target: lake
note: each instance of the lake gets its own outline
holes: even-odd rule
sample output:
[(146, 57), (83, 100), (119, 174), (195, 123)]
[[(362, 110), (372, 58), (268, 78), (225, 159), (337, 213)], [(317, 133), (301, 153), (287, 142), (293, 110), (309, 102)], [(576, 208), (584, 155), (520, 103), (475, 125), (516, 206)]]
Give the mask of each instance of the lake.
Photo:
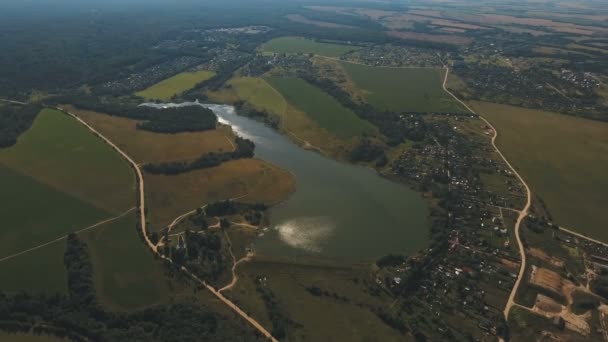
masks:
[(350, 262), (360, 262), (369, 261), (390, 253), (410, 254), (427, 246), (429, 238), (429, 225), (428, 208), (421, 195), (405, 186), (388, 180), (380, 176), (374, 170), (333, 160), (315, 152), (303, 149), (275, 130), (257, 121), (236, 114), (232, 106), (187, 102), (179, 104), (158, 104), (153, 106), (161, 107), (199, 105), (209, 108), (215, 112), (220, 122), (231, 125), (238, 134), (255, 142), (255, 156), (292, 172), (296, 180), (296, 191), (284, 202), (270, 208), (270, 226), (261, 232), (254, 244), (256, 255), (294, 259), (319, 258)]

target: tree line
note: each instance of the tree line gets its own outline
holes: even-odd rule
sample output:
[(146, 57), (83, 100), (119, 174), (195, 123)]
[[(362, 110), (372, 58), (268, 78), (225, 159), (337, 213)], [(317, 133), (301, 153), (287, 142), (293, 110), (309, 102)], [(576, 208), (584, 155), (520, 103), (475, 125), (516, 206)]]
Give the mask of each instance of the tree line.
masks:
[(242, 340), (261, 341), (265, 340), (258, 333), (250, 328), (242, 321), (214, 313), (211, 309), (198, 304), (186, 303), (177, 303), (153, 306), (133, 313), (108, 311), (97, 301), (92, 274), (93, 269), (91, 264), (87, 246), (77, 235), (72, 234), (68, 236), (64, 262), (68, 275), (68, 295), (58, 294), (39, 294), (35, 295), (26, 293), (9, 294), (0, 292), (0, 329), (11, 333), (50, 334), (76, 341), (236, 341)]
[(190, 106), (163, 108), (148, 107), (126, 102), (119, 102), (115, 100), (106, 100), (90, 95), (79, 94), (70, 96), (59, 96), (48, 100), (54, 104), (71, 104), (80, 109), (93, 111), (115, 116), (123, 117), (142, 121), (137, 124), (137, 128), (157, 133), (174, 133), (200, 131), (214, 129), (217, 124), (217, 117), (210, 109), (199, 106)]
[(156, 164), (152, 163), (145, 164), (142, 169), (151, 174), (175, 175), (199, 169), (208, 168), (218, 166), (222, 163), (227, 161), (253, 157), (255, 145), (251, 140), (236, 136), (235, 141), (236, 147), (234, 151), (228, 152), (212, 152), (204, 154), (195, 160), (190, 162), (184, 161), (165, 162)]
[(24, 106), (18, 105), (0, 105), (0, 148), (9, 147), (17, 143), (17, 140), (20, 135), (29, 129), (40, 111), (40, 107), (33, 105), (28, 105)]

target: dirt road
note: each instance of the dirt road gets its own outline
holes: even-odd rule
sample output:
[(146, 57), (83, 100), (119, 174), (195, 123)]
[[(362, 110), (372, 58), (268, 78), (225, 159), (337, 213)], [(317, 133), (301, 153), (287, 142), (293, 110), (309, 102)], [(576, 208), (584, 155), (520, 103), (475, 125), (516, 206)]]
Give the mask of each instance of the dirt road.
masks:
[[(63, 235), (63, 236), (47, 242), (25, 250), (2, 258), (0, 258), (0, 262), (8, 260), (44, 247), (52, 244), (66, 239), (68, 235)], [(136, 209), (136, 207), (130, 209), (117, 216), (106, 219), (98, 222), (94, 224), (73, 232), (74, 233), (80, 233), (97, 227), (104, 224), (118, 219), (124, 216), (130, 212)]]
[[(135, 171), (137, 176), (139, 193), (139, 204), (140, 222), (143, 238), (150, 249), (162, 259), (172, 264), (174, 263), (171, 259), (159, 253), (156, 245), (152, 243), (148, 236), (145, 215), (145, 201), (144, 178), (139, 166), (135, 161), (112, 142), (79, 117), (61, 108), (57, 107), (56, 109), (69, 115), (82, 124), (92, 132), (103, 140), (121, 155), (125, 159), (129, 162)], [(186, 268), (182, 266), (181, 270), (207, 288), (213, 294), (225, 304), (247, 321), (264, 336), (274, 342), (278, 341), (259, 323), (211, 286), (207, 284)]]
[(521, 258), (520, 269), (515, 283), (510, 294), (507, 304), (503, 312), (505, 319), (507, 319), (510, 311), (515, 302), (514, 299), (525, 272), (526, 264), (526, 256), (524, 247), (520, 237), (520, 227), (523, 220), (528, 214), (529, 209), (531, 205), (531, 192), (529, 187), (521, 176), (509, 162), (496, 145), (496, 140), (498, 133), (495, 127), (490, 122), (480, 115), (478, 114), (446, 88), (446, 84), (449, 73), (449, 68), (446, 67), (445, 77), (443, 83), (443, 87), (444, 91), (453, 97), (457, 101), (473, 114), (477, 115), (493, 130), (494, 134), (491, 140), (492, 145), (495, 150), (516, 176), (526, 190), (526, 196), (527, 200), (525, 206), (519, 213), (515, 226), (515, 234)]

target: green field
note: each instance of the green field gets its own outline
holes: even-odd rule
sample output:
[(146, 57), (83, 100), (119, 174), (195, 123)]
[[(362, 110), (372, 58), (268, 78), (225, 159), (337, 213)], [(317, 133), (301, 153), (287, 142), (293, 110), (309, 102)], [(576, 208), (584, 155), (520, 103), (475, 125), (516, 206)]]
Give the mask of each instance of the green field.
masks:
[[(0, 209), (3, 224), (0, 228), (0, 259), (21, 252), (25, 253), (6, 260), (0, 260), (0, 289), (8, 291), (28, 290), (36, 292), (67, 292), (67, 278), (63, 264), (66, 240), (52, 241), (63, 238), (67, 233), (80, 230), (124, 212), (135, 205), (135, 188), (133, 172), (125, 161), (111, 148), (71, 117), (53, 110), (44, 110), (38, 117), (31, 129), (24, 133), (15, 146), (0, 150), (0, 199), (3, 204)], [(139, 239), (135, 226), (135, 214), (132, 212), (122, 218), (93, 228), (82, 233), (87, 239), (91, 253), (100, 301), (112, 308), (123, 309), (132, 309), (155, 303), (166, 298), (167, 293), (161, 268)], [(43, 245), (40, 249), (27, 250)]]
[(215, 73), (211, 71), (202, 70), (194, 72), (183, 72), (164, 80), (136, 93), (137, 95), (150, 100), (154, 99), (166, 101), (171, 99), (174, 95), (178, 95), (194, 87), (198, 83), (205, 81), (215, 75)]
[(340, 44), (317, 42), (309, 39), (298, 37), (280, 37), (271, 40), (262, 45), (263, 52), (292, 54), (305, 53), (311, 53), (324, 56), (333, 57), (338, 57), (350, 51), (359, 49), (359, 47)]
[(385, 110), (413, 112), (462, 112), (464, 108), (456, 102), (443, 90), (442, 86), (445, 70), (433, 68), (398, 68), (376, 67), (345, 62), (340, 62), (357, 87), (363, 90), (366, 100), (375, 107)]
[(499, 132), (497, 144), (526, 181), (534, 194), (540, 196), (544, 201), (557, 224), (608, 242), (608, 231), (606, 227), (605, 211), (608, 206), (608, 131), (608, 123), (593, 121), (555, 113), (481, 102), (473, 102), (473, 108), (491, 122)]
[(355, 113), (343, 106), (332, 97), (316, 87), (297, 77), (271, 77), (267, 81), (283, 95), (288, 102), (300, 110), (306, 113), (316, 122), (322, 127), (342, 138), (348, 138), (366, 133), (374, 133), (374, 126), (368, 122), (359, 118)]
[(63, 258), (66, 246), (66, 240), (60, 240), (60, 241), (47, 245), (39, 249), (23, 254), (11, 259), (0, 262), (0, 290), (11, 293), (15, 293), (23, 291), (34, 293), (44, 293), (48, 294), (63, 293), (67, 293), (67, 274), (64, 269)]
[(279, 92), (273, 88), (262, 78), (246, 77), (232, 79), (229, 83), (233, 88), (239, 98), (246, 101), (253, 106), (260, 110), (265, 110), (282, 116), (286, 111), (288, 106), (287, 102)]
[(139, 309), (165, 300), (169, 294), (169, 290), (165, 281), (162, 264), (154, 259), (152, 254), (140, 239), (136, 230), (137, 214), (133, 211), (121, 218), (81, 234), (88, 245), (95, 274), (95, 285), (99, 300), (111, 309), (120, 310), (128, 310)]
[(8, 256), (61, 237), (72, 231), (80, 229), (112, 216), (108, 213), (94, 207), (89, 204), (5, 167), (0, 166), (0, 186), (2, 190), (0, 194), (0, 216), (4, 222), (0, 228), (0, 258)]
[(102, 210), (115, 214), (121, 213), (134, 205), (134, 175), (128, 163), (121, 158), (115, 151), (71, 117), (55, 110), (45, 109), (38, 116), (31, 128), (20, 137), (17, 145), (4, 149), (0, 149), (0, 163), (20, 173), (31, 177), (62, 192), (69, 194)]

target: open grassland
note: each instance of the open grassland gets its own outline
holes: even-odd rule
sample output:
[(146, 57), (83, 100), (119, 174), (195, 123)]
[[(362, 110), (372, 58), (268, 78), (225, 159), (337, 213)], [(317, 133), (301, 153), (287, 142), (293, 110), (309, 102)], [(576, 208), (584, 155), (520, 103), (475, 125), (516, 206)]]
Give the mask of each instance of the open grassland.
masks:
[(64, 342), (68, 341), (68, 340), (48, 335), (26, 334), (19, 333), (15, 334), (4, 332), (0, 332), (0, 342)]
[(136, 227), (137, 217), (134, 211), (116, 220), (83, 233), (82, 236), (88, 244), (93, 265), (95, 286), (98, 298), (104, 305), (113, 310), (130, 310), (139, 309), (165, 300), (170, 293), (163, 272), (163, 267), (159, 261), (154, 258), (152, 254), (140, 240)]
[(281, 94), (271, 86), (262, 78), (246, 77), (232, 79), (229, 83), (233, 88), (240, 99), (244, 100), (259, 110), (264, 110), (276, 114), (280, 116), (287, 111), (288, 103)]
[(213, 152), (232, 151), (234, 135), (229, 127), (220, 126), (216, 129), (198, 132), (187, 132), (172, 134), (156, 133), (136, 128), (138, 121), (136, 120), (76, 109), (70, 106), (65, 107), (76, 114), (124, 150), (135, 160), (140, 163), (154, 163), (179, 160), (191, 160), (199, 157), (203, 154)]
[(135, 94), (146, 99), (170, 100), (173, 96), (178, 95), (194, 87), (198, 83), (205, 81), (215, 75), (215, 73), (211, 71), (199, 70), (201, 71), (189, 72), (183, 72), (164, 80), (144, 90), (138, 92)]
[(341, 105), (338, 101), (318, 88), (297, 77), (270, 77), (268, 80), (271, 85), (281, 93), (288, 102), (307, 114), (322, 127), (342, 138), (348, 138), (366, 133), (373, 133), (375, 130), (373, 125), (366, 121), (358, 117), (355, 113)]
[(262, 202), (270, 205), (284, 200), (295, 189), (295, 180), (290, 173), (273, 165), (258, 159), (241, 159), (223, 163), (216, 167), (197, 170), (173, 176), (145, 174), (148, 203), (148, 216), (154, 230), (162, 229), (178, 216), (203, 205), (212, 202), (239, 197), (239, 201), (253, 203)]
[[(401, 334), (384, 323), (371, 311), (376, 308), (388, 311), (392, 300), (384, 294), (373, 296), (366, 292), (366, 280), (367, 274), (364, 270), (326, 266), (301, 265), (268, 261), (257, 261), (240, 265), (238, 271), (240, 278), (235, 288), (225, 293), (266, 326), (276, 329), (268, 309), (256, 287), (261, 287), (272, 293), (277, 303), (274, 307), (276, 314), (295, 323), (287, 328), (287, 341), (409, 341), (408, 337)], [(314, 295), (306, 289), (316, 287), (330, 294), (336, 294), (339, 298), (328, 295)], [(257, 278), (266, 279), (261, 281)]]
[(233, 87), (214, 93), (208, 93), (209, 98), (216, 102), (225, 103), (232, 103), (241, 100), (258, 110), (265, 111), (277, 116), (280, 120), (280, 129), (295, 142), (306, 147), (308, 143), (314, 146), (322, 146), (324, 153), (333, 157), (340, 159), (346, 148), (343, 141), (322, 127), (314, 121), (305, 113), (297, 109), (286, 101), (282, 94), (270, 86), (263, 78), (243, 77), (233, 79), (228, 83)]
[(0, 230), (0, 258), (9, 256), (61, 237), (70, 232), (87, 227), (112, 215), (94, 207), (87, 203), (39, 182), (31, 178), (4, 167), (0, 165), (0, 203), (0, 217), (2, 217), (2, 224)]
[(115, 214), (120, 213), (133, 206), (134, 196), (134, 175), (128, 164), (114, 150), (72, 118), (58, 111), (45, 109), (38, 116), (31, 128), (20, 137), (18, 144), (6, 149), (0, 149), (0, 162), (10, 168), (79, 199), (103, 210)]
[(262, 45), (263, 52), (295, 54), (302, 53), (309, 53), (332, 57), (337, 57), (351, 51), (358, 49), (358, 47), (346, 45), (329, 43), (317, 42), (309, 39), (298, 37), (280, 37), (271, 40)]
[(23, 291), (33, 293), (44, 293), (48, 294), (63, 293), (67, 293), (67, 275), (63, 263), (63, 258), (66, 246), (65, 240), (61, 240), (43, 247), (7, 260), (0, 262), (0, 290), (10, 292), (17, 293)]
[(376, 67), (345, 62), (341, 63), (357, 86), (366, 92), (365, 96), (368, 102), (377, 108), (396, 111), (419, 112), (462, 112), (463, 108), (443, 91), (442, 84), (445, 70), (432, 68), (394, 68)]
[(602, 240), (608, 241), (608, 232), (605, 228), (605, 212), (608, 207), (608, 179), (605, 175), (608, 171), (608, 124), (554, 113), (482, 102), (473, 102), (473, 108), (489, 120), (499, 132), (497, 143), (534, 192), (544, 200), (555, 221), (560, 225)]

